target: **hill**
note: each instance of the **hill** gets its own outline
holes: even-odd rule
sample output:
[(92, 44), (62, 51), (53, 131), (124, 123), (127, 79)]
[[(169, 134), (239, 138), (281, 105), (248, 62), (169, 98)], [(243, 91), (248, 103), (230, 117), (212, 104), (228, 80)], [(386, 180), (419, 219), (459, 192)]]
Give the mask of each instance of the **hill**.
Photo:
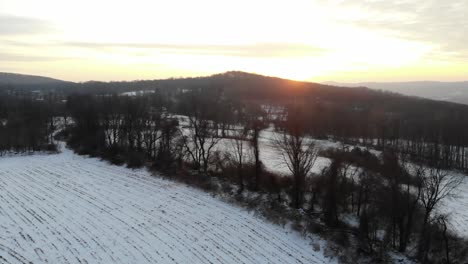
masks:
[(0, 84), (21, 85), (43, 84), (49, 84), (64, 83), (64, 81), (47, 77), (31, 75), (18, 74), (14, 73), (8, 73), (0, 72)]
[(372, 90), (380, 90), (393, 93), (393, 98), (397, 94), (409, 96), (414, 96), (434, 100), (468, 104), (468, 82), (409, 82), (381, 83), (377, 82), (347, 83), (330, 82), (322, 84), (320, 83), (293, 81), (285, 79), (237, 71), (230, 71), (223, 73), (200, 77), (158, 79), (152, 80), (118, 81), (103, 82), (91, 81), (80, 83), (76, 83), (40, 76), (9, 73), (0, 73), (0, 87), (6, 86), (31, 90), (53, 90), (67, 93), (88, 93), (93, 94), (124, 93), (149, 90), (187, 90), (203, 88), (212, 88), (221, 89), (230, 96), (253, 99), (280, 101), (289, 100), (302, 96), (321, 97), (326, 96), (334, 101), (338, 97), (346, 97), (350, 95), (359, 97), (373, 95), (380, 97), (382, 93), (373, 93)]
[(367, 87), (372, 89), (376, 89), (400, 93), (404, 95), (421, 97), (436, 100), (447, 101), (465, 104), (468, 104), (468, 81), (462, 82), (444, 82), (422, 81), (420, 82), (374, 82), (352, 83), (346, 83), (328, 82), (327, 84), (339, 86), (352, 87)]

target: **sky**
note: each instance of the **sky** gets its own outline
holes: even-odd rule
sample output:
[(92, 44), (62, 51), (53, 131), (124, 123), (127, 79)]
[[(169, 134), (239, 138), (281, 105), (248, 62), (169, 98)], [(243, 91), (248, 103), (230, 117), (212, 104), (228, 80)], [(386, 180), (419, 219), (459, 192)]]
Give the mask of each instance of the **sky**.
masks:
[(467, 0), (287, 0), (238, 0), (234, 1), (214, 0), (134, 0), (130, 1), (118, 0), (0, 0), (0, 71), (42, 75), (71, 81), (156, 79), (173, 77), (202, 76), (233, 70), (238, 70), (298, 80), (351, 82), (436, 80), (441, 81), (468, 81), (468, 6)]

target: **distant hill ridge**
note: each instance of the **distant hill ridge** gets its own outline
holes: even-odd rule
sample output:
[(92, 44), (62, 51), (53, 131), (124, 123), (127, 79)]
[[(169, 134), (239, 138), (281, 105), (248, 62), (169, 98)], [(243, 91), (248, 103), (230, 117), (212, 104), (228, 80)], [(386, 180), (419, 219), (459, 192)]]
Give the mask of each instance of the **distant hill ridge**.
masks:
[[(244, 89), (248, 86), (252, 86), (246, 90), (256, 89), (260, 93), (264, 93), (271, 90), (272, 87), (280, 88), (292, 86), (334, 90), (339, 87), (364, 87), (372, 89), (389, 91), (409, 96), (415, 96), (434, 100), (468, 104), (468, 81), (462, 82), (447, 82), (427, 81), (405, 82), (372, 82), (350, 83), (329, 82), (322, 84), (304, 81), (303, 82), (239, 71), (230, 71), (222, 73), (207, 76), (182, 78), (159, 79), (149, 80), (119, 81), (111, 81), (107, 82), (97, 81), (90, 81), (81, 83), (77, 83), (41, 76), (0, 72), (0, 86), (9, 85), (15, 87), (19, 87), (33, 89), (62, 89), (70, 88), (75, 91), (86, 90), (90, 92), (99, 90), (119, 93), (139, 90), (154, 89), (154, 87), (169, 86), (190, 88), (196, 86), (200, 87), (213, 85), (223, 87), (230, 87), (236, 89)], [(345, 91), (339, 90), (335, 92), (342, 93)], [(269, 89), (262, 91), (260, 90), (269, 87)], [(237, 83), (242, 83), (242, 85), (234, 85)]]
[(48, 77), (39, 76), (33, 75), (20, 74), (14, 73), (10, 73), (0, 72), (0, 84), (22, 85), (41, 84), (47, 84), (64, 83), (65, 81)]
[(328, 82), (325, 84), (344, 87), (366, 87), (374, 89), (389, 91), (403, 94), (404, 95), (421, 97), (436, 100), (446, 101), (459, 103), (468, 104), (468, 81), (454, 82), (424, 81), (413, 81), (411, 82), (372, 82), (350, 83)]

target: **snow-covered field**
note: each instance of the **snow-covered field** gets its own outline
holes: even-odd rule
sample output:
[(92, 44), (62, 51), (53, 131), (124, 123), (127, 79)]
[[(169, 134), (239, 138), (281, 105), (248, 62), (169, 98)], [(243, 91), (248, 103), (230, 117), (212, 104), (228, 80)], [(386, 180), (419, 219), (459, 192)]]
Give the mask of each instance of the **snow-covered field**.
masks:
[(467, 239), (468, 239), (468, 176), (464, 175), (460, 175), (454, 172), (453, 174), (459, 177), (463, 177), (463, 181), (459, 187), (454, 191), (453, 196), (445, 198), (441, 203), (439, 207), (437, 208), (438, 212), (448, 215), (449, 219), (449, 227), (454, 233)]
[(313, 242), (322, 245), (320, 250), (312, 246), (312, 242), (293, 232), (265, 222), (243, 210), (218, 200), (203, 192), (150, 175), (146, 170), (133, 170), (111, 165), (96, 159), (77, 156), (65, 148), (61, 154), (0, 158), (0, 263), (231, 263), (328, 263), (332, 261), (324, 257), (322, 240)]

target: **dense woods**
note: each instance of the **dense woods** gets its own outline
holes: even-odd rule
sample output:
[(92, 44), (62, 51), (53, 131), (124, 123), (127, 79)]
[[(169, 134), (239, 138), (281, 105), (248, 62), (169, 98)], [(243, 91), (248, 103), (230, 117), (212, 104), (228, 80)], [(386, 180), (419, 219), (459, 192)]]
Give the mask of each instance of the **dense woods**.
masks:
[(51, 151), (55, 151), (55, 146), (53, 141), (52, 134), (55, 129), (55, 124), (56, 110), (53, 106), (54, 103), (49, 103), (42, 101), (36, 101), (29, 97), (23, 97), (11, 96), (0, 93), (0, 156), (8, 152), (16, 152), (14, 153), (46, 150)]
[[(459, 263), (467, 258), (468, 250), (466, 242), (447, 231), (447, 218), (434, 210), (441, 200), (450, 195), (462, 178), (448, 176), (445, 169), (468, 170), (468, 106), (409, 97), (361, 88), (344, 88), (299, 82), (235, 72), (210, 77), (115, 83), (62, 84), (37, 92), (28, 87), (3, 87), (0, 94), (0, 151), (32, 151), (52, 148), (58, 119), (67, 126), (59, 135), (78, 153), (101, 157), (113, 163), (130, 167), (148, 166), (164, 172), (169, 176), (211, 191), (223, 192), (248, 205), (257, 208), (273, 219), (286, 218), (295, 222), (295, 228), (302, 232), (314, 232), (328, 237), (345, 248), (355, 249), (353, 256), (370, 258), (373, 262), (383, 260), (385, 249), (407, 253), (425, 263)], [(266, 170), (261, 159), (260, 139), (263, 130), (273, 125), (278, 137), (273, 141), (292, 177), (285, 177)], [(344, 143), (341, 149), (320, 150), (311, 138), (327, 139)], [(310, 172), (318, 156), (329, 158), (330, 164), (320, 173)], [(133, 96), (121, 95), (130, 91), (141, 91)]]

